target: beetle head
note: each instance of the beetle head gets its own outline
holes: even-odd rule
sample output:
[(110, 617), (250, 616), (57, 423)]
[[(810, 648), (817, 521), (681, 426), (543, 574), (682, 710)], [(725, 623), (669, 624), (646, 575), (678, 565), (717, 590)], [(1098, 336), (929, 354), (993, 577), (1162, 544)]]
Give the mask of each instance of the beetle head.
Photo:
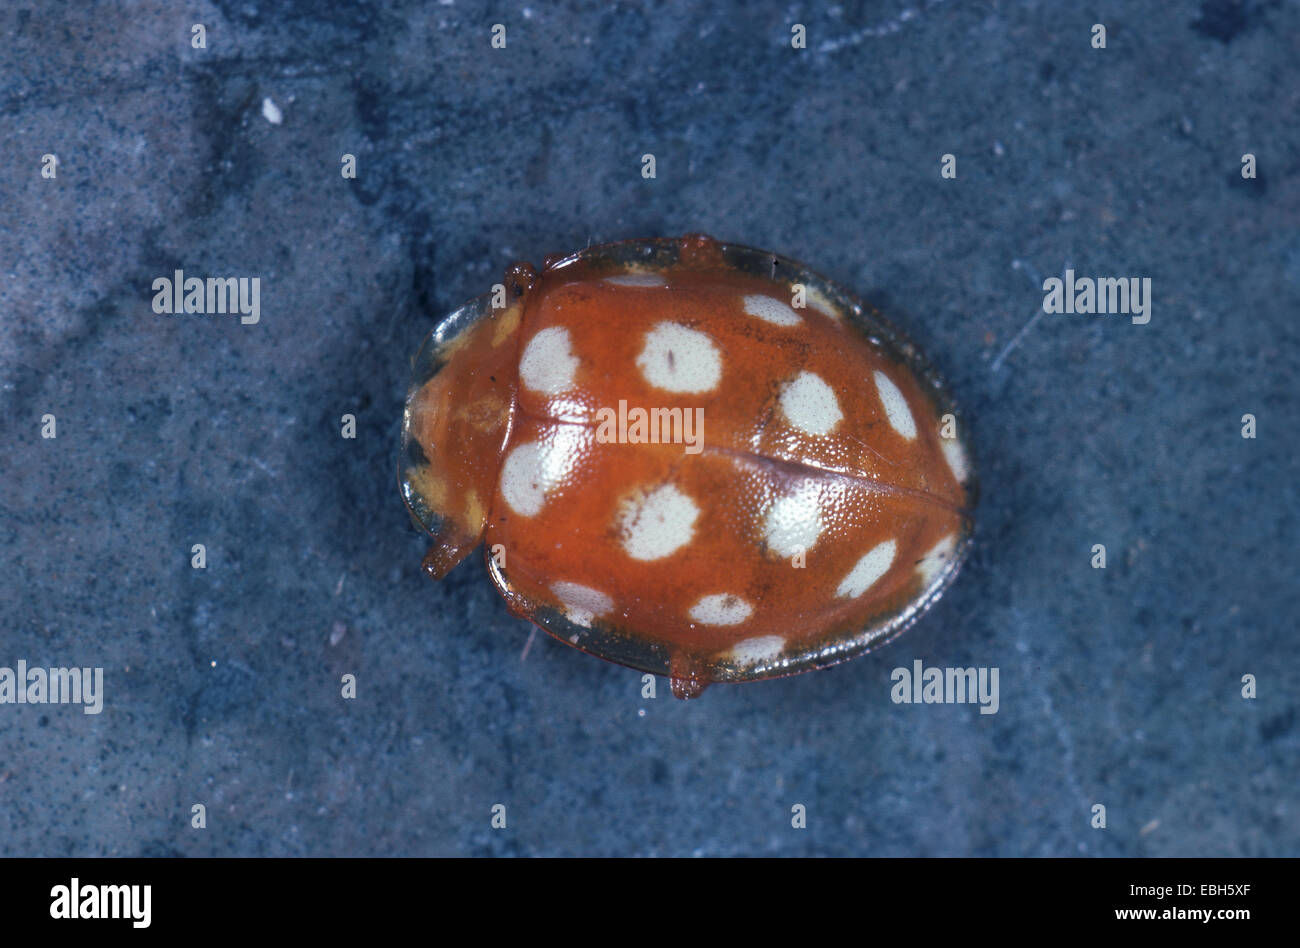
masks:
[(448, 316), (428, 337), (417, 357), (404, 415), (399, 479), (401, 491), (414, 520), (431, 535), (433, 542), (423, 565), (433, 578), (443, 577), (480, 542), (494, 495), (514, 409), (519, 333), (525, 298), (537, 275), (528, 264), (516, 264), (507, 271), (505, 283)]

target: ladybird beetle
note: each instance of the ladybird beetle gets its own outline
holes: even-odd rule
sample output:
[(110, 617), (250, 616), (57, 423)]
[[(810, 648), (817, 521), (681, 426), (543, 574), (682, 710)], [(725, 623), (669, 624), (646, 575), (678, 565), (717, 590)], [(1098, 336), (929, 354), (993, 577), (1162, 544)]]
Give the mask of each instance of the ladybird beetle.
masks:
[(527, 263), (511, 266), (502, 285), (450, 314), (430, 333), (418, 355), (404, 413), (399, 484), (409, 512), (434, 539), (423, 568), (440, 579), (482, 541), (487, 569), (511, 612), (586, 653), (670, 678), (674, 695), (693, 698), (710, 682), (755, 680), (826, 667), (886, 642), (912, 624), (951, 582), (970, 548), (974, 488), (971, 450), (949, 394), (912, 345), (874, 310), (793, 260), (692, 234), (684, 238), (624, 241), (547, 259), (540, 274)]

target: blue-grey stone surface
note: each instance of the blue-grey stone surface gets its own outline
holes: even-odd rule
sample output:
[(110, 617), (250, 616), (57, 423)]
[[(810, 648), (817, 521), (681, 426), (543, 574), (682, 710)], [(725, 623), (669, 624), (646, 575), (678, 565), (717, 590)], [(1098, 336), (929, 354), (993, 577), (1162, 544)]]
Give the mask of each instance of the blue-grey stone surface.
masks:
[[(13, 3), (0, 9), (0, 665), (103, 666), (105, 709), (0, 704), (0, 855), (609, 854), (1300, 855), (1296, 436), (1300, 350), (1300, 6), (1293, 2), (973, 3), (897, 0), (858, 4), (341, 2)], [(695, 231), (802, 259), (880, 306), (944, 371), (972, 424), (982, 482), (977, 550), (954, 587), (916, 629), (881, 651), (831, 670), (775, 682), (710, 689), (698, 702), (641, 698), (640, 676), (549, 640), (508, 615), (476, 556), (435, 586), (418, 570), (424, 544), (399, 499), (393, 470), (409, 360), (436, 318), (495, 283), (508, 263), (603, 241)], [(174, 272), (261, 278), (261, 320), (154, 314), (152, 282)], [(1150, 277), (1152, 318), (1044, 315), (1042, 281), (1070, 267), (1081, 275)], [(913, 663), (1000, 668), (1000, 709), (892, 703), (890, 672)], [(340, 697), (342, 675), (357, 675), (357, 699)], [(792, 24), (807, 26), (807, 49), (791, 48)], [(342, 414), (357, 416), (357, 438), (340, 437)], [(193, 544), (207, 546), (207, 569), (191, 569)], [(341, 177), (341, 155), (356, 155), (357, 179)], [(506, 25), (506, 49), (490, 47), (492, 24)], [(489, 828), (496, 803), (507, 805), (507, 828)], [(191, 47), (192, 24), (206, 25), (206, 50)], [(41, 176), (43, 154), (57, 154), (57, 178)], [(1092, 48), (1092, 23), (1106, 25), (1106, 49)], [(1244, 153), (1256, 155), (1258, 178), (1241, 177)], [(957, 178), (940, 177), (942, 155), (956, 156)], [(1093, 544), (1106, 545), (1107, 568), (1091, 568)], [(206, 806), (207, 828), (191, 828), (192, 805)], [(644, 153), (656, 155), (657, 178), (641, 177)], [(794, 805), (807, 807), (807, 829), (791, 828)]]

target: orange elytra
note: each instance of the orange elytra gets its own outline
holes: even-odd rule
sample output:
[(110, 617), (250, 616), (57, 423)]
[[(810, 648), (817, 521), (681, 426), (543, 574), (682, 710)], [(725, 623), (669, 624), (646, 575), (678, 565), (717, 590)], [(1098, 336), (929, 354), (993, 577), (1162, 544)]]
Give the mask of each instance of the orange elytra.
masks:
[(434, 538), (424, 568), (439, 579), (482, 542), (488, 571), (511, 611), (582, 651), (637, 669), (670, 676), (674, 695), (692, 698), (708, 683), (770, 678), (832, 665), (885, 642), (911, 625), (951, 582), (970, 548), (974, 491), (972, 452), (948, 391), (912, 345), (874, 310), (800, 264), (771, 253), (694, 236), (625, 241), (548, 259), (540, 273), (525, 263), (509, 268), (504, 283), (449, 315), (430, 334), (417, 357), (403, 421), (399, 485), (412, 517)]

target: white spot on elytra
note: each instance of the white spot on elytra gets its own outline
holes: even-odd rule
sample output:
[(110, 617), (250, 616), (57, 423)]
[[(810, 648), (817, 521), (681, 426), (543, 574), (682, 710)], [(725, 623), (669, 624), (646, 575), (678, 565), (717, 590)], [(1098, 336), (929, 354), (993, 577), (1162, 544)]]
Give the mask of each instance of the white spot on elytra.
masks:
[(502, 494), (509, 505), (515, 512), (525, 516), (533, 516), (540, 512), (544, 502), (545, 488), (544, 479), (541, 475), (542, 459), (542, 447), (538, 442), (520, 445), (512, 450), (503, 463), (500, 482)]
[(742, 598), (729, 594), (715, 594), (702, 597), (690, 610), (690, 617), (695, 621), (704, 625), (725, 626), (736, 625), (748, 619), (753, 612), (753, 607)]
[(644, 347), (636, 362), (643, 376), (651, 385), (668, 391), (690, 393), (706, 392), (715, 388), (721, 376), (722, 362), (718, 349), (706, 334), (674, 323), (661, 322), (646, 334)]
[(649, 288), (665, 288), (667, 284), (663, 277), (650, 273), (628, 273), (604, 278), (605, 283), (618, 286)]
[(783, 637), (775, 635), (747, 639), (738, 643), (731, 649), (730, 654), (731, 661), (735, 664), (742, 667), (748, 667), (775, 660), (785, 647), (785, 641)]
[(576, 425), (559, 425), (551, 435), (541, 440), (518, 445), (507, 456), (502, 466), (500, 478), (500, 488), (503, 496), (513, 511), (524, 516), (534, 516), (540, 512), (545, 502), (547, 492), (563, 481), (569, 474), (576, 463), (585, 455), (593, 436), (589, 429)]
[(508, 504), (516, 513), (526, 516), (534, 516), (541, 511), (545, 500), (545, 493), (548, 485), (543, 471), (544, 451), (540, 443), (535, 442), (518, 446), (507, 457), (502, 467), (501, 480), (501, 491)]
[(813, 287), (807, 287), (805, 291), (805, 301), (810, 307), (828, 317), (837, 321), (842, 320), (843, 315), (826, 296)]
[(752, 294), (744, 296), (744, 311), (748, 314), (775, 325), (786, 327), (793, 327), (801, 324), (802, 320), (796, 312), (788, 305), (782, 301), (766, 295)]
[(864, 593), (887, 573), (895, 558), (897, 546), (895, 541), (891, 539), (878, 545), (862, 557), (840, 584), (836, 594), (840, 597), (856, 598)]
[(281, 110), (273, 101), (270, 97), (264, 97), (262, 104), (262, 114), (265, 119), (272, 124), (277, 125), (281, 124), (283, 120), (283, 115)]
[(792, 494), (777, 498), (768, 509), (763, 526), (763, 534), (769, 548), (782, 558), (790, 558), (802, 551), (806, 552), (813, 547), (824, 529), (819, 488), (815, 481), (807, 481)]
[(900, 435), (909, 440), (916, 437), (916, 428), (914, 420), (904, 396), (892, 380), (881, 371), (875, 370), (874, 377), (879, 395), (890, 424)]
[(565, 608), (566, 615), (573, 623), (590, 629), (593, 620), (612, 610), (614, 606), (613, 600), (601, 591), (576, 583), (561, 581), (553, 583), (550, 587)]
[(804, 370), (783, 391), (780, 398), (780, 406), (788, 421), (795, 427), (809, 435), (820, 436), (827, 434), (844, 418), (832, 388), (818, 376)]
[(952, 556), (956, 543), (956, 534), (950, 534), (933, 547), (917, 564), (917, 569), (923, 580), (924, 584), (929, 585), (942, 571), (946, 567)]
[(623, 536), (622, 543), (628, 555), (637, 560), (654, 560), (666, 557), (689, 542), (693, 536), (693, 528), (700, 511), (697, 505), (686, 495), (671, 484), (666, 484), (648, 493), (641, 493), (626, 502), (620, 514), (620, 525)]
[(520, 379), (525, 388), (548, 395), (557, 395), (572, 387), (579, 361), (571, 352), (571, 338), (568, 330), (562, 327), (550, 327), (539, 332), (527, 343), (519, 364)]
[(941, 438), (941, 449), (949, 466), (958, 482), (964, 484), (969, 474), (969, 469), (965, 453), (958, 439)]

